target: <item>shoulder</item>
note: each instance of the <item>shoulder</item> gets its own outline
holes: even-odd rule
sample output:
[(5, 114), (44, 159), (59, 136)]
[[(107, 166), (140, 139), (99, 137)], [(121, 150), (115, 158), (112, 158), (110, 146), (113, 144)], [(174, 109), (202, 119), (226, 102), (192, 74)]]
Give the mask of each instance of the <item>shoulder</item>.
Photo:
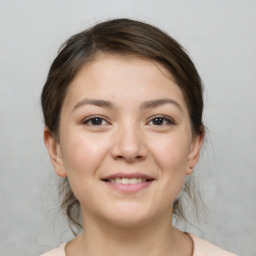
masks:
[(51, 250), (39, 256), (66, 256), (65, 249), (66, 243), (61, 244), (58, 248), (56, 248)]
[(194, 251), (193, 256), (236, 256), (236, 255), (221, 248), (209, 242), (199, 238), (192, 234), (189, 234), (193, 241), (194, 245)]

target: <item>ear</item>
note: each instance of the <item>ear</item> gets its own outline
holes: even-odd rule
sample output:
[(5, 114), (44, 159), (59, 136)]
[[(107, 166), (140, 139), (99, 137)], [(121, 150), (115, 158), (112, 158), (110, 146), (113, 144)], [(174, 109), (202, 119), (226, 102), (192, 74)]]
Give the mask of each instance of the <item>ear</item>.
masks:
[(44, 142), (48, 151), (50, 158), (51, 161), (55, 171), (59, 177), (66, 177), (66, 172), (63, 163), (63, 159), (60, 144), (56, 139), (50, 132), (48, 128), (46, 127), (44, 130)]
[(193, 169), (194, 167), (197, 163), (199, 159), (201, 147), (204, 139), (204, 134), (199, 134), (194, 137), (192, 142), (191, 145), (188, 157), (187, 169), (186, 173), (187, 175), (191, 175), (193, 173)]

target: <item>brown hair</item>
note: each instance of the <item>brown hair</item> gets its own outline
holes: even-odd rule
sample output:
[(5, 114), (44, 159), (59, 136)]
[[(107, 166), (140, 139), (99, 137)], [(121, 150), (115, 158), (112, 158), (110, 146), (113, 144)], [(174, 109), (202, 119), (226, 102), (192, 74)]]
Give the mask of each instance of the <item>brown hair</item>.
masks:
[[(53, 62), (49, 71), (47, 79), (42, 92), (41, 99), (42, 108), (45, 122), (45, 126), (49, 129), (50, 133), (58, 139), (58, 135), (60, 116), (62, 104), (66, 94), (68, 86), (84, 65), (86, 63), (93, 60), (97, 53), (101, 52), (113, 54), (128, 55), (133, 55), (155, 61), (167, 68), (174, 78), (183, 93), (187, 106), (189, 112), (191, 125), (193, 134), (203, 134), (204, 130), (202, 121), (203, 101), (201, 80), (193, 63), (182, 47), (171, 37), (154, 26), (137, 21), (126, 19), (115, 19), (100, 23), (88, 29), (69, 38), (60, 49), (58, 55)], [(70, 224), (77, 227), (81, 227), (79, 202), (74, 195), (70, 187), (67, 179), (63, 179), (63, 181), (60, 185), (60, 193), (63, 197), (61, 207), (66, 213)], [(178, 217), (185, 218), (180, 199), (175, 201), (173, 211)], [(193, 192), (190, 191), (190, 187), (187, 182), (183, 190), (193, 199)]]

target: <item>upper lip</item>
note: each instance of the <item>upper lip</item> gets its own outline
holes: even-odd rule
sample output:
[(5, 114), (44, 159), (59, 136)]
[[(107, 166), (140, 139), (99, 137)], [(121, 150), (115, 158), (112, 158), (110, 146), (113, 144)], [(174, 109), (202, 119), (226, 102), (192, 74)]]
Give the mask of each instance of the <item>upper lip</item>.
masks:
[(149, 180), (154, 180), (154, 178), (150, 176), (140, 173), (130, 173), (118, 172), (120, 173), (116, 173), (108, 176), (106, 176), (101, 179), (106, 180), (120, 178), (141, 178)]

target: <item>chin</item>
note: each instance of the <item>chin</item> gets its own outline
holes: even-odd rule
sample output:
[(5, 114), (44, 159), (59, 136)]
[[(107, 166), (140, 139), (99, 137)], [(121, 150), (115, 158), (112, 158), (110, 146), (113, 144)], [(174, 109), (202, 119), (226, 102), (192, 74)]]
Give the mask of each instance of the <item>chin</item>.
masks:
[(144, 218), (137, 216), (121, 216), (121, 219), (119, 215), (119, 218), (111, 218), (110, 223), (113, 226), (121, 228), (133, 228), (137, 227), (142, 226), (147, 223), (149, 222), (149, 220), (148, 218)]
[(107, 216), (105, 215), (106, 220), (114, 226), (121, 227), (137, 227), (145, 224), (149, 222), (155, 217), (152, 215), (152, 211), (148, 211), (147, 212), (145, 208), (128, 206), (126, 207), (122, 207), (121, 209), (116, 208), (111, 211), (108, 212)]

